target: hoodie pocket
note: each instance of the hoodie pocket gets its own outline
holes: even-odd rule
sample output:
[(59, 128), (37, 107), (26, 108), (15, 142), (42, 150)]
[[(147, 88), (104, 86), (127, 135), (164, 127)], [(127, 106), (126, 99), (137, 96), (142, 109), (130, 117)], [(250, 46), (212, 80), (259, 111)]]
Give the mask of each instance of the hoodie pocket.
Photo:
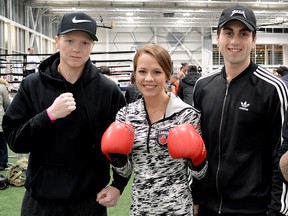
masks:
[(79, 198), (85, 195), (93, 193), (95, 186), (95, 176), (91, 168), (90, 169), (86, 167), (76, 168), (70, 165), (55, 165), (47, 164), (40, 167), (40, 168), (36, 174), (29, 183), (27, 188), (30, 192), (33, 197), (42, 200), (66, 201), (70, 200), (74, 200)]

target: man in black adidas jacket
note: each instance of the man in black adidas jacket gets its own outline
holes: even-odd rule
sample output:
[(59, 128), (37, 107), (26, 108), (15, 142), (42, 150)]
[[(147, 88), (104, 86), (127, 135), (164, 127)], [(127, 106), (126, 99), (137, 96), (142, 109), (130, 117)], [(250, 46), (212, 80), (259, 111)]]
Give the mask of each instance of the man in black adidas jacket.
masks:
[(252, 62), (250, 58), (250, 52), (255, 47), (256, 39), (256, 19), (253, 11), (240, 5), (235, 5), (222, 11), (219, 22), (216, 40), (224, 59), (224, 67), (198, 80), (194, 92), (194, 106), (202, 112), (201, 126), (204, 140), (207, 148), (209, 168), (205, 177), (195, 184), (194, 198), (199, 204), (199, 216), (214, 216), (218, 215), (229, 216), (245, 216), (284, 215), (283, 206), (288, 204), (285, 200), (280, 201), (283, 191), (281, 179), (279, 175), (277, 153), (281, 139), (281, 129), (287, 105), (287, 89), (284, 83), (269, 72)]

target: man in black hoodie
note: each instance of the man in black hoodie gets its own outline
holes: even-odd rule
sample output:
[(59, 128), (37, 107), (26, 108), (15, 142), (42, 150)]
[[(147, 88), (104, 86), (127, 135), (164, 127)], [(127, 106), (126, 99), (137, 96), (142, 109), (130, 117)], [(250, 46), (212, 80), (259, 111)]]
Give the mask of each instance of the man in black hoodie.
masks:
[(186, 103), (192, 105), (193, 103), (193, 95), (194, 87), (196, 82), (200, 77), (201, 76), (200, 73), (198, 73), (197, 67), (194, 65), (189, 65), (188, 68), (186, 76), (180, 81), (178, 92), (178, 96)]
[(96, 215), (101, 216), (107, 216), (106, 207), (115, 206), (120, 196), (129, 179), (121, 177), (113, 171), (113, 181), (109, 186), (110, 174), (109, 162), (101, 150), (101, 138), (106, 129), (115, 119), (117, 111), (126, 104), (125, 99), (118, 86), (113, 82), (100, 73), (99, 69), (94, 66), (90, 59), (90, 54), (97, 39), (96, 34), (96, 21), (84, 13), (70, 13), (64, 15), (59, 24), (55, 43), (60, 52), (51, 56), (40, 64), (38, 73), (34, 73), (22, 81), (20, 88), (3, 119), (3, 128), (5, 137), (11, 149), (17, 153), (30, 153), (26, 180), (25, 184), (26, 190), (22, 205), (21, 216), (54, 216), (58, 215), (65, 216), (77, 215), (86, 216)]

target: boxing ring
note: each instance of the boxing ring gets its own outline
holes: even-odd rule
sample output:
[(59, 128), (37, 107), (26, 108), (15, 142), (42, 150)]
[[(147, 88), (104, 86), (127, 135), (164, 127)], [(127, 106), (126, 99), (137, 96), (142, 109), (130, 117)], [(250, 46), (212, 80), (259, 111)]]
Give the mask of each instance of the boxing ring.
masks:
[[(95, 66), (99, 67), (104, 65), (108, 67), (111, 72), (111, 76), (117, 79), (120, 87), (122, 91), (125, 91), (127, 86), (130, 82), (130, 75), (132, 71), (132, 61), (135, 51), (114, 51), (110, 52), (92, 52), (90, 56), (92, 62)], [(40, 62), (44, 60), (48, 57), (54, 53), (48, 53), (46, 54), (0, 54), (0, 76), (8, 81), (8, 83), (12, 85), (16, 83), (17, 84), (21, 83), (23, 79), (23, 72), (26, 66), (25, 65), (29, 64), (27, 61), (27, 56), (39, 56)]]

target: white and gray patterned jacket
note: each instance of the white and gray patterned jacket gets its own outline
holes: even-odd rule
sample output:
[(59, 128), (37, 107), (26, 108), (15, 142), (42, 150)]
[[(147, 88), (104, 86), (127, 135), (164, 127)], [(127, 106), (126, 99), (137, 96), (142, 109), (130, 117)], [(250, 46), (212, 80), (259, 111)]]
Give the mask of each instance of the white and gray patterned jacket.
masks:
[(190, 170), (186, 159), (172, 159), (168, 151), (167, 144), (167, 137), (168, 133), (173, 127), (187, 122), (192, 124), (201, 135), (200, 124), (200, 112), (184, 102), (173, 94), (170, 94), (170, 100), (167, 107), (165, 115), (161, 120), (152, 124), (149, 123), (148, 116), (143, 98), (122, 108), (118, 113), (116, 117), (116, 121), (129, 123), (135, 127), (135, 137), (132, 151), (129, 156), (129, 161), (124, 167), (118, 168), (114, 167), (119, 174), (123, 176), (129, 176), (134, 170), (134, 177), (130, 215), (140, 216), (163, 215), (167, 216), (171, 215), (176, 216), (193, 215), (193, 203), (192, 196), (189, 185), (192, 183), (193, 177), (201, 178), (205, 175), (207, 168), (207, 164), (199, 172)]

